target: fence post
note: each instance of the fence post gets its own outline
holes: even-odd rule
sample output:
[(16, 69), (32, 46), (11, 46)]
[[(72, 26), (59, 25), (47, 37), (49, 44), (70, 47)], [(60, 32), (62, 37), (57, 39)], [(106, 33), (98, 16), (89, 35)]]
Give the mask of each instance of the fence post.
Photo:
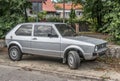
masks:
[(4, 40), (0, 40), (0, 51), (5, 45), (5, 41)]
[(75, 27), (76, 33), (79, 33), (79, 24), (77, 23), (75, 23)]

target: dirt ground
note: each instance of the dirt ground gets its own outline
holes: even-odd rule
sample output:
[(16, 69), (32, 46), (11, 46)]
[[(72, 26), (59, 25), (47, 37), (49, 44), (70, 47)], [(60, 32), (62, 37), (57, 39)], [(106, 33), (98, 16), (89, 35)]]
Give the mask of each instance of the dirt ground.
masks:
[[(109, 80), (112, 81), (120, 81), (120, 59), (112, 58), (103, 57), (99, 58), (95, 61), (83, 61), (80, 66), (78, 70), (74, 70), (68, 69), (70, 68), (66, 65), (68, 64), (62, 64), (62, 60), (61, 59), (51, 58), (40, 56), (28, 55), (24, 55), (22, 61), (14, 62), (10, 60), (8, 56), (7, 50), (8, 49), (4, 48), (0, 50), (0, 64), (2, 64), (7, 65), (20, 67), (24, 69), (29, 71), (29, 70), (33, 69), (47, 72), (58, 73), (64, 75), (71, 75), (79, 77), (79, 76), (93, 78), (107, 79), (109, 81)], [(88, 36), (102, 39), (107, 40), (108, 40), (108, 35), (104, 34), (101, 34), (97, 33), (99, 34), (88, 33), (90, 34), (86, 33), (79, 33), (84, 36)], [(109, 44), (113, 44), (115, 43), (109, 42)]]
[(78, 70), (74, 70), (68, 69), (70, 68), (66, 65), (68, 64), (62, 64), (62, 60), (61, 59), (51, 58), (41, 56), (29, 55), (24, 55), (22, 60), (17, 62), (17, 61), (15, 62), (11, 61), (8, 56), (7, 49), (5, 48), (1, 50), (0, 51), (0, 64), (8, 65), (13, 66), (17, 66), (22, 68), (26, 70), (36, 69), (37, 70), (45, 71), (49, 72), (62, 74), (69, 75), (78, 76), (79, 78), (79, 76), (92, 78), (96, 78), (107, 79), (111, 81), (120, 81), (120, 69), (117, 68), (120, 68), (120, 61), (117, 67), (112, 60), (109, 60), (109, 62), (104, 59), (100, 58), (98, 60), (94, 61), (83, 61), (81, 64), (81, 65)]

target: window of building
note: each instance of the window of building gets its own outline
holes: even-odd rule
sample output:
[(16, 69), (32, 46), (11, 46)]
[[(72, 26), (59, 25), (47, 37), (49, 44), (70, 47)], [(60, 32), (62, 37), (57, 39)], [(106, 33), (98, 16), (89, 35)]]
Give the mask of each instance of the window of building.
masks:
[(33, 12), (38, 12), (42, 11), (42, 3), (33, 2), (32, 4), (32, 8)]

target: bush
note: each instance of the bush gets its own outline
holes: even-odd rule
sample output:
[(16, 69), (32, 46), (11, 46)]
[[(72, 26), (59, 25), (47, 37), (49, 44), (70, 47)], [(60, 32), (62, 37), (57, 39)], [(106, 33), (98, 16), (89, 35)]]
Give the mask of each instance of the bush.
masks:
[(118, 1), (114, 1), (110, 0), (112, 1), (108, 1), (104, 4), (107, 5), (108, 8), (107, 9), (105, 5), (105, 9), (104, 14), (105, 12), (104, 19), (104, 25), (103, 28), (105, 29), (101, 29), (104, 31), (102, 32), (107, 32), (110, 36), (111, 34), (111, 41), (113, 41), (118, 44), (120, 45), (120, 5), (119, 0)]
[(75, 10), (72, 8), (70, 13), (69, 16), (70, 17), (69, 20), (70, 23), (74, 23), (76, 19), (76, 17)]
[(9, 31), (15, 26), (20, 23), (24, 22), (24, 18), (23, 17), (13, 16), (11, 17), (13, 18), (9, 17), (11, 18), (5, 17), (1, 17), (0, 20), (0, 38), (5, 38), (5, 36), (7, 33)]
[[(50, 17), (45, 20), (48, 22), (63, 22), (63, 18), (55, 17)], [(66, 24), (68, 21), (68, 19), (65, 19)]]
[(0, 0), (0, 38), (4, 38), (7, 32), (11, 29), (17, 24), (27, 21), (27, 18), (26, 9), (30, 7), (31, 5), (31, 3), (27, 0)]
[(47, 14), (47, 12), (45, 11), (41, 12), (39, 12), (38, 15), (39, 21), (41, 21), (45, 19)]
[(35, 22), (36, 21), (35, 17), (28, 17), (28, 22)]

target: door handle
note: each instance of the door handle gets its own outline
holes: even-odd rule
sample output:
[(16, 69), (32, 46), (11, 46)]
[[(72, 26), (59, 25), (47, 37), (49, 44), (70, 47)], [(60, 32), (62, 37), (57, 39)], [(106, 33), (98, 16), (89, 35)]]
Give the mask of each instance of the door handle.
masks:
[(37, 38), (33, 38), (32, 40), (37, 40)]

